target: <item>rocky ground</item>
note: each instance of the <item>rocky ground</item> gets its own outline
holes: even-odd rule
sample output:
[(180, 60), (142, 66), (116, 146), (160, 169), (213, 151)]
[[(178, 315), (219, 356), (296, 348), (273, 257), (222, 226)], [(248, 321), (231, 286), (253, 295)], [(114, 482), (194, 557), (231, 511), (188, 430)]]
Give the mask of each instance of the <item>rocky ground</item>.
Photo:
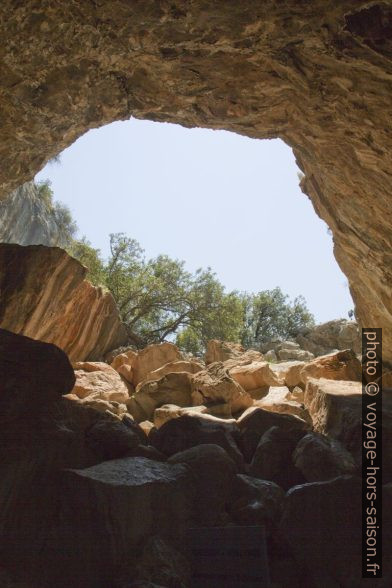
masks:
[[(0, 330), (1, 381), (0, 408), (0, 510), (0, 578), (8, 588), (86, 587), (91, 588), (191, 587), (189, 556), (184, 539), (188, 528), (264, 525), (267, 533), (268, 555), (273, 588), (300, 587), (390, 586), (386, 581), (372, 584), (361, 578), (360, 497), (361, 365), (353, 350), (338, 351), (306, 361), (268, 362), (260, 352), (217, 341), (210, 341), (205, 360), (183, 356), (171, 342), (150, 346), (138, 352), (131, 349), (108, 356), (108, 362), (75, 362), (72, 366), (64, 352), (52, 345)], [(384, 404), (384, 487), (387, 498), (392, 493), (392, 401), (387, 395)], [(391, 514), (385, 509), (384, 554), (391, 551)], [(384, 577), (391, 573), (391, 562), (386, 557)]]

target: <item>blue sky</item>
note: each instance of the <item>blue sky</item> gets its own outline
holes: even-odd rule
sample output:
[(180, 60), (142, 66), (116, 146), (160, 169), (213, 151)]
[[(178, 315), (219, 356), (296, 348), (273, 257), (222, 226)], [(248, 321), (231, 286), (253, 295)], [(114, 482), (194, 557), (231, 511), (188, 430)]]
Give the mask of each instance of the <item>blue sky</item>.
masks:
[(302, 293), (318, 322), (347, 316), (347, 311), (353, 307), (346, 279), (333, 257), (332, 242), (325, 223), (318, 218), (309, 200), (299, 189), (296, 164), (291, 149), (280, 140), (264, 141), (246, 138), (229, 132), (200, 129), (187, 129), (174, 125), (133, 120), (118, 122), (88, 132), (62, 153), (60, 165), (48, 165), (36, 176), (37, 180), (50, 178), (55, 197), (69, 206), (79, 227), (79, 236), (83, 235), (106, 256), (110, 233), (123, 232), (138, 240), (149, 258), (161, 253), (184, 260), (189, 270), (211, 266), (227, 289), (257, 291), (279, 287), (292, 298)]

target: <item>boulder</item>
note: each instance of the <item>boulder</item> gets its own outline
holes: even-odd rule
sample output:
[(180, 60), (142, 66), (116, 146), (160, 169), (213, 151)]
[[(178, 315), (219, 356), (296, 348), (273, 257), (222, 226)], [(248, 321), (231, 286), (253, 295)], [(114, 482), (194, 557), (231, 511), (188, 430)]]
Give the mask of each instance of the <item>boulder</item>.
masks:
[(257, 407), (253, 407), (246, 410), (236, 422), (240, 431), (239, 441), (238, 439), (239, 446), (247, 462), (250, 463), (252, 459), (257, 446), (261, 438), (266, 431), (272, 427), (276, 426), (286, 431), (300, 431), (303, 436), (310, 427), (308, 423), (296, 416), (282, 413), (274, 413)]
[(160, 380), (145, 381), (141, 382), (137, 387), (134, 395), (128, 400), (127, 405), (129, 411), (137, 421), (152, 420), (156, 408), (166, 404), (174, 404), (181, 407), (188, 407), (192, 404), (191, 387), (191, 374), (184, 372), (174, 372), (163, 376)]
[(273, 349), (269, 349), (264, 355), (264, 359), (269, 362), (277, 362), (278, 360), (278, 358), (274, 350)]
[(334, 380), (361, 381), (361, 364), (352, 350), (345, 350), (318, 357), (306, 364), (301, 370), (300, 375), (303, 382), (306, 383), (309, 378), (324, 378)]
[(82, 399), (89, 397), (97, 399), (122, 403), (126, 403), (129, 398), (128, 388), (116, 370), (104, 363), (97, 362), (97, 363), (90, 362), (88, 363), (79, 363), (75, 364), (78, 369), (75, 370), (76, 381), (72, 393)]
[(286, 490), (298, 484), (306, 483), (306, 480), (302, 473), (294, 464), (292, 460), (292, 455), (295, 448), (299, 441), (303, 437), (304, 432), (298, 429), (286, 430), (277, 426), (272, 426), (261, 437), (254, 454), (249, 469), (249, 474), (254, 477), (274, 482)]
[(307, 350), (318, 356), (327, 354), (334, 350), (340, 350), (351, 349), (357, 354), (361, 353), (361, 335), (357, 322), (344, 319), (338, 319), (323, 323), (312, 328), (297, 336), (296, 339), (302, 349)]
[(65, 397), (72, 401), (76, 402), (83, 406), (88, 406), (99, 412), (104, 413), (108, 411), (112, 414), (120, 418), (126, 414), (127, 414), (127, 407), (125, 404), (114, 401), (103, 400), (99, 398), (88, 397), (81, 399), (74, 394), (67, 394)]
[(191, 571), (188, 561), (172, 543), (163, 539), (156, 534), (146, 540), (143, 546), (142, 552), (137, 559), (136, 565), (129, 566), (130, 569), (122, 573), (120, 578), (116, 580), (114, 588), (160, 588), (165, 587), (182, 588), (186, 588), (190, 585)]
[(243, 468), (243, 457), (235, 441), (238, 435), (238, 430), (236, 424), (208, 420), (199, 416), (188, 414), (172, 420), (168, 421), (157, 430), (151, 438), (151, 442), (153, 446), (166, 455), (170, 456), (191, 448), (196, 445), (209, 444), (217, 445), (223, 448), (239, 468)]
[(281, 508), (285, 494), (281, 487), (273, 482), (267, 480), (263, 480), (243, 474), (237, 474), (232, 484), (228, 509), (232, 519), (236, 524), (248, 526), (260, 525), (265, 527), (268, 534), (270, 534), (279, 520), (281, 512)]
[[(385, 566), (383, 571), (387, 584), (362, 578), (362, 532), (361, 479), (351, 476), (343, 476), (331, 480), (307, 484), (293, 488), (287, 493), (283, 505), (283, 513), (280, 525), (280, 534), (289, 545), (296, 559), (309, 573), (312, 586), (318, 587), (365, 588), (369, 586), (388, 586), (388, 575), (392, 572), (390, 557), (384, 557)], [(390, 554), (392, 547), (392, 530), (389, 525), (389, 541), (384, 542), (384, 554)]]
[(150, 421), (143, 421), (139, 423), (138, 423), (140, 428), (141, 428), (146, 435), (147, 437), (150, 433), (154, 428), (154, 423)]
[(293, 400), (289, 389), (285, 386), (281, 386), (279, 387), (270, 387), (267, 395), (263, 398), (254, 402), (254, 405), (262, 409), (278, 413), (283, 413), (295, 415), (310, 423), (312, 422), (308, 412), (303, 403)]
[(99, 360), (111, 349), (124, 343), (127, 338), (126, 330), (122, 323), (114, 300), (111, 294), (85, 280), (87, 270), (82, 264), (60, 248), (39, 245), (23, 247), (19, 245), (0, 243), (0, 327), (21, 334), (56, 345), (65, 351), (72, 361)]
[(192, 401), (193, 405), (203, 405), (208, 406), (215, 403), (223, 403), (228, 405), (232, 413), (242, 410), (252, 405), (252, 398), (242, 387), (242, 386), (229, 375), (228, 371), (221, 362), (216, 362), (209, 365), (206, 369), (199, 372), (192, 377)]
[(302, 379), (300, 374), (302, 369), (306, 364), (305, 362), (301, 361), (289, 361), (285, 362), (281, 362), (276, 364), (271, 364), (270, 368), (276, 383), (269, 385), (276, 386), (282, 386), (284, 385), (290, 388), (303, 385)]
[(305, 392), (304, 389), (298, 386), (295, 386), (292, 390), (291, 388), (290, 397), (291, 399), (296, 401), (302, 404), (304, 403)]
[(205, 361), (207, 365), (212, 363), (219, 362), (223, 362), (229, 359), (236, 358), (240, 357), (245, 351), (243, 347), (239, 344), (217, 340), (210, 340), (207, 344), (207, 348), (205, 356)]
[(132, 367), (133, 371), (132, 378), (132, 383), (136, 386), (142, 381), (146, 380), (148, 374), (169, 363), (183, 360), (183, 356), (177, 347), (168, 341), (163, 343), (150, 345), (137, 352), (137, 357)]
[(75, 376), (71, 365), (65, 353), (54, 345), (36, 340), (0, 329), (0, 424), (27, 414), (33, 419), (33, 415), (42, 410), (72, 390), (75, 382)]
[(208, 409), (204, 406), (187, 407), (183, 408), (176, 405), (170, 404), (166, 404), (154, 410), (154, 426), (158, 429), (165, 423), (175, 418), (179, 418), (181, 416), (189, 414), (208, 414)]
[[(338, 381), (323, 379), (309, 379), (305, 391), (304, 403), (308, 410), (313, 422), (313, 427), (315, 431), (342, 442), (348, 451), (353, 455), (358, 466), (361, 466), (362, 428), (362, 386), (360, 382)], [(392, 389), (384, 389), (382, 407), (382, 427), (383, 449), (382, 453), (383, 467), (383, 478), (386, 483), (392, 481)]]
[(293, 460), (294, 464), (302, 473), (308, 482), (314, 482), (328, 480), (345, 474), (352, 475), (357, 473), (358, 468), (353, 457), (342, 444), (338, 441), (328, 438), (317, 433), (308, 433), (299, 441), (293, 454)]
[[(86, 469), (74, 469), (64, 472), (62, 492), (63, 497), (61, 515), (66, 524), (64, 531), (63, 565), (58, 572), (64, 576), (61, 586), (78, 578), (79, 585), (91, 588), (110, 586), (121, 570), (131, 563), (135, 564), (135, 552), (137, 547), (151, 536), (157, 534), (165, 540), (181, 541), (181, 537), (190, 520), (194, 498), (193, 476), (185, 464), (167, 464), (138, 457), (107, 461)], [(74, 552), (79, 557), (71, 557)]]
[(140, 443), (140, 439), (136, 432), (126, 426), (123, 422), (117, 421), (101, 420), (93, 424), (85, 433), (87, 446), (103, 461), (128, 456), (130, 451), (136, 448)]
[(133, 370), (137, 360), (137, 353), (133, 349), (129, 349), (115, 356), (110, 363), (110, 366), (114, 369), (130, 384), (135, 387), (133, 383), (133, 377), (134, 375)]
[(229, 495), (231, 485), (237, 469), (236, 465), (225, 450), (221, 446), (210, 444), (201, 444), (173, 455), (168, 459), (168, 463), (175, 464), (180, 463), (187, 464), (194, 475), (196, 495), (194, 517), (194, 525), (210, 526), (219, 523), (224, 508)]
[(271, 365), (265, 361), (257, 361), (247, 364), (238, 366), (231, 368), (229, 372), (231, 377), (247, 391), (252, 393), (257, 390), (262, 391), (261, 395), (266, 394), (269, 386), (278, 386), (284, 383), (276, 376)]
[(194, 374), (204, 369), (204, 365), (200, 362), (183, 360), (170, 362), (157, 369), (150, 372), (146, 375), (145, 380), (157, 380), (170, 373), (181, 372), (186, 372), (192, 374)]

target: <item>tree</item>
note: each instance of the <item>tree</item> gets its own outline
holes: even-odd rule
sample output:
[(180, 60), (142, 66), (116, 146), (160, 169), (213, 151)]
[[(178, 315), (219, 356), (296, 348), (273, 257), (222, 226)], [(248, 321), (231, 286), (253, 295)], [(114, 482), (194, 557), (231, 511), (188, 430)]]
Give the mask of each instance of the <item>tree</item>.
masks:
[(47, 207), (50, 212), (53, 206), (53, 191), (51, 187), (51, 183), (49, 179), (45, 179), (36, 183), (35, 184), (39, 198), (44, 202)]
[(243, 294), (243, 329), (241, 337), (242, 344), (246, 347), (259, 347), (264, 343), (272, 340), (279, 339), (294, 338), (302, 329), (314, 326), (314, 318), (308, 310), (304, 299), (301, 295), (292, 302), (288, 301), (288, 296), (283, 294), (280, 288), (275, 289), (262, 291), (257, 294)]
[(142, 249), (136, 241), (121, 233), (110, 235), (111, 255), (106, 267), (106, 284), (116, 300), (123, 320), (127, 326), (130, 339), (136, 346), (141, 347), (152, 342), (162, 342), (180, 332), (177, 341), (181, 347), (193, 352), (201, 352), (209, 338), (217, 337), (238, 339), (240, 331), (241, 305), (233, 293), (227, 294), (211, 269), (199, 270), (192, 274), (184, 269), (184, 262), (172, 259), (165, 255), (160, 255), (154, 259), (146, 260)]
[(104, 263), (101, 258), (100, 254), (100, 250), (92, 247), (90, 242), (84, 237), (80, 240), (73, 240), (69, 247), (67, 249), (68, 253), (73, 257), (79, 260), (88, 270), (87, 279), (96, 286), (105, 286), (106, 280), (106, 272)]
[(68, 206), (60, 202), (57, 201), (53, 203), (52, 210), (55, 220), (59, 228), (65, 239), (70, 244), (78, 230), (77, 224), (73, 219), (71, 212)]

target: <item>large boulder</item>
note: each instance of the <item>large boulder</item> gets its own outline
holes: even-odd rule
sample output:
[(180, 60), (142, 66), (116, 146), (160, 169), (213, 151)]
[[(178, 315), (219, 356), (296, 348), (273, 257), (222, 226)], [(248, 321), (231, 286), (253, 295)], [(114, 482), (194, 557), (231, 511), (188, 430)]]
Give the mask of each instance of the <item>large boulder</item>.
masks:
[(205, 369), (195, 374), (192, 378), (192, 403), (195, 405), (206, 405), (218, 403), (222, 403), (228, 405), (232, 413), (245, 409), (252, 405), (252, 397), (243, 389), (241, 385), (232, 378), (222, 362), (216, 362), (211, 364)]
[(294, 464), (302, 473), (308, 482), (313, 482), (331, 479), (346, 474), (350, 475), (358, 473), (358, 468), (353, 457), (340, 442), (326, 437), (316, 433), (307, 433), (298, 443), (293, 454), (293, 460)]
[(305, 483), (306, 479), (293, 462), (292, 457), (293, 452), (299, 441), (304, 436), (304, 431), (299, 429), (286, 430), (278, 426), (273, 426), (262, 435), (254, 453), (249, 469), (249, 474), (254, 477), (275, 482), (277, 484), (285, 490), (290, 488), (295, 485)]
[(135, 387), (141, 382), (147, 379), (148, 375), (152, 372), (172, 362), (183, 361), (184, 358), (178, 348), (173, 344), (169, 342), (157, 344), (152, 344), (137, 352), (130, 350), (115, 357), (110, 365), (115, 369), (128, 381)]
[(99, 360), (111, 349), (124, 343), (128, 336), (118, 314), (118, 310), (111, 294), (85, 280), (87, 269), (61, 249), (42, 246), (23, 246), (1, 243), (0, 248), (0, 327), (21, 334), (50, 343), (55, 344), (66, 352), (71, 360), (81, 361), (86, 359)]
[(141, 554), (137, 559), (136, 565), (129, 566), (127, 570), (123, 571), (116, 580), (113, 588), (161, 588), (165, 587), (178, 588), (186, 588), (190, 585), (191, 577), (191, 569), (187, 558), (166, 539), (165, 541), (157, 535), (150, 537), (144, 542)]
[[(354, 457), (357, 464), (361, 466), (362, 440), (362, 386), (360, 382), (338, 381), (323, 379), (314, 379), (310, 378), (306, 386), (304, 402), (312, 419), (314, 430), (336, 440), (341, 441)], [(383, 449), (382, 454), (384, 483), (392, 481), (392, 390), (387, 388), (383, 391), (382, 414), (382, 429)]]
[(230, 491), (230, 487), (237, 470), (237, 466), (221, 446), (209, 444), (201, 444), (173, 455), (168, 459), (168, 463), (175, 464), (180, 463), (187, 464), (194, 475), (196, 492), (194, 518), (194, 524), (198, 525), (207, 526), (213, 525), (219, 523)]
[(56, 556), (60, 561), (58, 572), (61, 587), (72, 584), (76, 578), (80, 586), (88, 588), (107, 588), (123, 568), (131, 568), (130, 563), (136, 564), (136, 548), (150, 536), (159, 534), (163, 539), (179, 541), (190, 520), (194, 498), (193, 477), (188, 467), (183, 464), (168, 464), (137, 457), (111, 460), (86, 469), (74, 469), (64, 472), (62, 491), (63, 498), (61, 515), (64, 522), (64, 550)]
[(351, 321), (344, 319), (337, 319), (316, 326), (298, 335), (295, 339), (302, 349), (310, 351), (317, 356), (327, 354), (334, 350), (340, 350), (351, 349), (357, 354), (361, 353), (361, 336), (359, 326), (355, 321)]
[(154, 410), (154, 417), (153, 419), (154, 425), (157, 429), (161, 427), (164, 423), (175, 418), (188, 414), (208, 414), (208, 409), (204, 406), (180, 407), (176, 405), (170, 404), (166, 404)]
[(260, 400), (255, 401), (254, 405), (266, 410), (278, 413), (283, 413), (295, 415), (306, 421), (312, 422), (311, 421), (309, 414), (303, 403), (299, 402), (292, 398), (290, 390), (285, 386), (278, 387), (270, 387), (267, 395)]
[(313, 353), (303, 349), (301, 349), (299, 344), (292, 341), (282, 341), (274, 347), (274, 350), (277, 355), (278, 359), (282, 361), (292, 360), (299, 361), (308, 361), (314, 358)]
[(79, 362), (74, 364), (76, 380), (72, 393), (81, 399), (89, 398), (97, 400), (104, 400), (110, 402), (126, 403), (129, 398), (129, 392), (126, 385), (116, 370), (115, 370), (107, 364), (102, 362)]
[(243, 365), (238, 365), (231, 368), (229, 372), (231, 377), (247, 391), (252, 393), (253, 396), (256, 391), (260, 391), (260, 397), (266, 394), (269, 386), (278, 386), (283, 383), (275, 374), (270, 363), (263, 361), (256, 361), (251, 363)]
[(238, 429), (235, 423), (230, 423), (208, 420), (200, 416), (188, 414), (169, 421), (160, 427), (150, 438), (152, 445), (167, 456), (175, 454), (191, 448), (196, 445), (207, 444), (217, 445), (223, 448), (240, 469), (243, 467), (243, 457), (235, 441), (238, 435)]
[(301, 370), (300, 375), (304, 384), (310, 378), (325, 378), (333, 380), (361, 381), (361, 364), (354, 352), (351, 350), (345, 350), (318, 357), (306, 364)]
[(32, 419), (36, 413), (42, 411), (48, 404), (57, 401), (61, 396), (70, 392), (75, 382), (75, 376), (71, 365), (65, 353), (54, 345), (36, 340), (4, 330), (0, 328), (0, 422), (3, 423), (26, 414), (30, 414)]
[(228, 510), (233, 521), (239, 525), (252, 526), (257, 525), (264, 526), (269, 534), (271, 533), (278, 521), (281, 513), (281, 508), (285, 494), (282, 488), (273, 482), (267, 480), (263, 480), (243, 474), (237, 474), (234, 480), (231, 488), (230, 499)]
[(223, 362), (229, 359), (235, 358), (239, 358), (245, 351), (243, 347), (239, 344), (217, 340), (210, 340), (207, 344), (205, 359), (207, 365), (212, 363), (219, 362)]
[(188, 407), (192, 405), (191, 386), (191, 375), (187, 372), (174, 372), (166, 375), (158, 380), (144, 381), (137, 386), (135, 393), (127, 402), (128, 409), (137, 421), (152, 420), (156, 408), (166, 404), (173, 404), (182, 407)]
[(276, 413), (255, 407), (246, 410), (236, 422), (240, 431), (239, 441), (239, 445), (246, 461), (250, 464), (257, 446), (261, 438), (266, 431), (272, 427), (276, 426), (286, 431), (299, 431), (304, 435), (306, 431), (310, 428), (309, 424), (305, 421), (296, 416), (282, 413)]
[(201, 362), (189, 360), (179, 360), (170, 362), (146, 374), (145, 379), (149, 381), (153, 380), (157, 380), (170, 373), (181, 372), (186, 372), (192, 374), (194, 374), (204, 369), (204, 366)]
[[(362, 482), (360, 478), (349, 476), (343, 476), (328, 481), (311, 483), (293, 488), (288, 492), (283, 504), (283, 513), (280, 525), (281, 538), (288, 543), (297, 560), (309, 573), (312, 586), (318, 587), (365, 588), (369, 586), (388, 587), (392, 576), (392, 568), (390, 555), (392, 551), (392, 523), (390, 509), (384, 509), (383, 574), (384, 580), (362, 579)], [(391, 497), (391, 493), (384, 492), (385, 496)]]

